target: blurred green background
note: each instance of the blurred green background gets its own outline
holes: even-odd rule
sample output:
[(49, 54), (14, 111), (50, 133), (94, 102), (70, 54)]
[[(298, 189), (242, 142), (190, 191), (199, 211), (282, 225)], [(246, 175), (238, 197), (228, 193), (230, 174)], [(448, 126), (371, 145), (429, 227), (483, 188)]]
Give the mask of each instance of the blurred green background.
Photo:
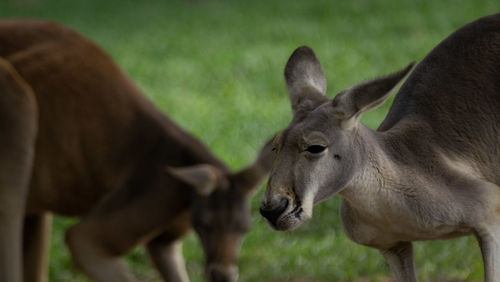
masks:
[[(269, 137), (287, 125), (291, 118), (290, 106), (282, 75), (285, 62), (293, 50), (300, 45), (309, 45), (315, 50), (325, 69), (330, 96), (360, 81), (397, 70), (414, 60), (420, 61), (434, 46), (456, 29), (473, 20), (500, 10), (500, 1), (469, 0), (423, 1), (397, 0), (320, 0), (316, 1), (266, 0), (131, 1), (127, 0), (2, 0), (0, 4), (0, 18), (24, 17), (53, 19), (72, 27), (101, 45), (164, 112), (210, 147), (213, 152), (236, 170), (253, 161), (260, 145)], [(339, 197), (335, 197), (315, 207), (313, 219), (296, 231), (280, 233), (271, 230), (257, 212), (262, 190), (253, 199), (253, 228), (245, 238), (240, 257), (240, 281), (385, 281), (390, 275), (388, 267), (377, 251), (357, 245), (347, 239), (342, 230), (338, 216)], [(473, 237), (447, 241), (416, 243), (417, 274), (422, 281), (469, 281), (482, 279), (482, 265), (479, 249)], [(50, 281), (88, 281), (72, 265), (62, 238), (64, 229), (74, 223), (76, 219), (56, 218), (51, 249)], [(203, 281), (203, 260), (198, 239), (191, 235), (186, 238), (183, 249), (191, 281)], [(159, 280), (140, 247), (126, 257), (138, 278), (149, 281)], [(375, 129), (387, 112), (390, 101), (380, 108), (365, 115), (362, 122)]]

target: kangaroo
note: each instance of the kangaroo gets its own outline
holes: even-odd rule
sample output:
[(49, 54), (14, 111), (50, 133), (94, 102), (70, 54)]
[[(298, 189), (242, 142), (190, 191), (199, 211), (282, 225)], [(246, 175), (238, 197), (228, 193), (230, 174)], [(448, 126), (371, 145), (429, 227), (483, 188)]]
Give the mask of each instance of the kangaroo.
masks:
[(94, 281), (132, 281), (133, 277), (120, 258), (138, 244), (144, 244), (155, 266), (165, 281), (188, 281), (181, 250), (181, 239), (193, 228), (200, 238), (206, 258), (206, 277), (208, 281), (237, 281), (237, 257), (242, 237), (250, 225), (249, 198), (261, 179), (268, 173), (272, 156), (270, 144), (263, 147), (256, 162), (237, 172), (232, 172), (199, 141), (181, 129), (150, 102), (103, 50), (95, 44), (74, 31), (54, 22), (35, 20), (0, 20), (0, 173), (0, 281), (11, 282), (30, 281), (47, 281), (47, 252), (52, 214), (81, 217), (81, 221), (67, 231), (66, 241), (76, 265)]
[(387, 116), (375, 132), (360, 123), (360, 115), (380, 105), (390, 96), (392, 90), (411, 70), (413, 63), (402, 70), (386, 76), (363, 82), (340, 92), (331, 100), (325, 96), (326, 82), (322, 68), (313, 50), (305, 46), (296, 49), (287, 62), (284, 74), (290, 97), (293, 115), (292, 122), (272, 141), (276, 156), (262, 201), (260, 211), (274, 230), (292, 230), (312, 216), (314, 205), (337, 194), (341, 196), (340, 218), (347, 236), (357, 243), (378, 249), (385, 258), (398, 281), (416, 281), (411, 241), (445, 239), (472, 234), (477, 237), (483, 256), (486, 281), (500, 281), (500, 14), (482, 18), (463, 27), (451, 35), (436, 47), (419, 63), (398, 92)]

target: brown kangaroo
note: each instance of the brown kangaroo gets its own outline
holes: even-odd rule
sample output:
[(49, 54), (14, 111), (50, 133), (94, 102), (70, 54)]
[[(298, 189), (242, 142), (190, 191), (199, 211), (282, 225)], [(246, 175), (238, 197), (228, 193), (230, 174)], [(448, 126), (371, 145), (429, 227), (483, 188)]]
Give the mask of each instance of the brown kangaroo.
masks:
[(386, 259), (398, 281), (416, 281), (411, 241), (443, 239), (472, 234), (477, 237), (483, 256), (486, 281), (500, 281), (500, 13), (480, 19), (459, 29), (440, 44), (418, 65), (399, 91), (387, 116), (376, 132), (359, 123), (361, 114), (382, 104), (390, 95), (391, 91), (410, 70), (413, 65), (388, 76), (367, 81), (342, 91), (332, 100), (325, 97), (326, 83), (322, 68), (313, 51), (307, 47), (300, 47), (292, 54), (285, 68), (285, 79), (289, 90), (294, 119), (274, 140), (275, 160), (260, 210), (274, 229), (281, 230), (293, 229), (312, 216), (313, 205), (339, 193), (342, 199), (340, 214), (345, 232), (355, 242), (378, 249)]
[(206, 273), (208, 281), (236, 281), (238, 275), (236, 261), (242, 236), (250, 226), (249, 197), (270, 168), (271, 155), (270, 144), (264, 147), (255, 163), (234, 174), (200, 142), (185, 132), (158, 110), (100, 48), (74, 31), (52, 22), (33, 20), (6, 20), (0, 22), (0, 282), (47, 281), (47, 249), (52, 213), (67, 216), (79, 216), (83, 219), (66, 233), (66, 240), (75, 263), (91, 278), (98, 281), (129, 281), (134, 279), (120, 258), (135, 246), (144, 242), (155, 266), (166, 281), (188, 281), (180, 246), (180, 239), (194, 227), (201, 240), (206, 258)]

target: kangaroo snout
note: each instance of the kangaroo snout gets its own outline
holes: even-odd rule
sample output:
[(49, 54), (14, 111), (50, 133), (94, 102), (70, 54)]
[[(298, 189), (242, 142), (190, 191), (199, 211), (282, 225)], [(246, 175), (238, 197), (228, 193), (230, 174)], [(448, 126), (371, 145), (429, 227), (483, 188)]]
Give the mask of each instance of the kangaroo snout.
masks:
[(212, 264), (208, 266), (207, 271), (207, 280), (211, 282), (236, 282), (238, 279), (238, 267), (235, 265), (226, 265), (216, 264)]
[(287, 208), (289, 204), (289, 202), (288, 198), (282, 197), (268, 202), (264, 200), (263, 200), (261, 205), (260, 210), (261, 215), (267, 219), (272, 225), (276, 225), (277, 220), (283, 213)]

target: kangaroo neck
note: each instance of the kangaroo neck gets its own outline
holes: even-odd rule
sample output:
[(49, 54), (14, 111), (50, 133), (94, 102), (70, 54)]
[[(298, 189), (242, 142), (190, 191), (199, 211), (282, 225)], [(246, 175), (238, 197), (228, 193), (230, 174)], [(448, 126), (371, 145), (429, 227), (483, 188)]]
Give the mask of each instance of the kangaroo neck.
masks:
[(400, 135), (399, 130), (382, 132), (372, 130), (361, 124), (358, 129), (357, 136), (359, 140), (361, 156), (359, 156), (360, 163), (354, 178), (350, 183), (340, 194), (344, 198), (348, 201), (353, 203), (375, 198), (391, 196), (387, 199), (394, 196), (414, 193), (412, 177), (418, 169), (418, 157), (416, 157), (417, 152)]

